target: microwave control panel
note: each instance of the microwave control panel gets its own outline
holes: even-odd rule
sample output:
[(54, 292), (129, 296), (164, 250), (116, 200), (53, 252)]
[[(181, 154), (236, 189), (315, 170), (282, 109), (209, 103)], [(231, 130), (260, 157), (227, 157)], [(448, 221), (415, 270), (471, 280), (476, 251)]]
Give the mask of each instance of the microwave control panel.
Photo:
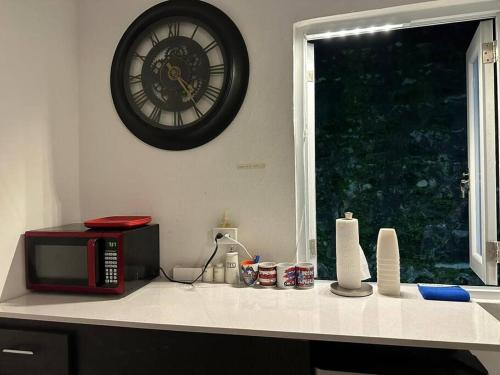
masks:
[(105, 241), (104, 260), (105, 284), (111, 286), (118, 284), (118, 243), (116, 239), (110, 239)]

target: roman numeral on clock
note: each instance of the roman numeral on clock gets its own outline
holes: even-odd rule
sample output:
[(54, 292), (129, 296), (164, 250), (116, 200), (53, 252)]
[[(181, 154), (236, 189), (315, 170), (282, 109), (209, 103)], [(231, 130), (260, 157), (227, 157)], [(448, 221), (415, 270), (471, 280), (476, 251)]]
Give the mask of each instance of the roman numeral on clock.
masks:
[(183, 121), (182, 116), (180, 112), (174, 112), (174, 126), (179, 126), (183, 125)]
[(142, 108), (144, 105), (148, 100), (148, 98), (144, 90), (141, 90), (131, 95), (138, 108)]
[(224, 64), (216, 64), (218, 65), (214, 65), (210, 66), (209, 70), (209, 74), (212, 75), (223, 75), (225, 70), (224, 68)]
[(153, 46), (153, 47), (157, 45), (160, 41), (158, 37), (155, 32), (151, 32), (150, 37), (151, 42)]
[(136, 52), (134, 52), (133, 55), (133, 57), (138, 58), (142, 60), (144, 62), (146, 58), (146, 56), (143, 56), (139, 54)]
[(203, 49), (205, 53), (207, 53), (213, 49), (218, 46), (217, 42), (214, 40)]
[(215, 102), (219, 96), (221, 91), (219, 88), (212, 86), (209, 85), (203, 95), (208, 99), (213, 102)]
[(203, 116), (203, 112), (200, 111), (196, 104), (193, 103), (193, 108), (198, 118), (198, 119), (202, 117)]
[(194, 37), (199, 27), (200, 26), (196, 25), (192, 34), (191, 39), (194, 39)]
[(149, 116), (149, 118), (153, 121), (157, 123), (160, 123), (161, 113), (162, 115), (162, 110), (158, 107), (155, 106), (155, 107)]
[(142, 75), (140, 74), (136, 75), (130, 75), (129, 78), (129, 82), (132, 86), (132, 84), (137, 84), (142, 83)]
[(180, 31), (180, 23), (172, 23), (174, 24), (169, 24), (169, 32), (168, 36), (170, 37), (174, 37), (179, 35)]

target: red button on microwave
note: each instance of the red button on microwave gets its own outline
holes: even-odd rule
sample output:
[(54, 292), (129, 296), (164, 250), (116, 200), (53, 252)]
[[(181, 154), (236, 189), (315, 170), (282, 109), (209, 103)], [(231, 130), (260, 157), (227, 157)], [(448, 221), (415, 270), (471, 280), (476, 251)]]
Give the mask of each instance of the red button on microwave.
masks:
[(25, 243), (27, 288), (40, 291), (48, 291), (82, 293), (113, 294), (119, 294), (136, 290), (158, 276), (159, 270), (159, 228), (157, 224), (146, 225), (131, 229), (115, 230), (89, 229), (81, 224), (72, 224), (59, 227), (29, 231), (25, 233)]

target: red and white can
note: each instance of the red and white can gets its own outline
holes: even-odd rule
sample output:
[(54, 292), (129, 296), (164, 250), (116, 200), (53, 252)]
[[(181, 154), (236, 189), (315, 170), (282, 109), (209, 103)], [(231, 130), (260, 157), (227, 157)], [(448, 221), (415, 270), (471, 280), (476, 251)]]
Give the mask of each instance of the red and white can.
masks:
[(258, 277), (260, 285), (264, 287), (272, 287), (276, 285), (277, 276), (276, 263), (270, 262), (262, 262), (264, 263), (259, 263), (258, 267), (259, 273)]
[(296, 275), (297, 279), (296, 283), (296, 287), (300, 289), (306, 289), (314, 287), (314, 265), (311, 263), (298, 263), (296, 266)]

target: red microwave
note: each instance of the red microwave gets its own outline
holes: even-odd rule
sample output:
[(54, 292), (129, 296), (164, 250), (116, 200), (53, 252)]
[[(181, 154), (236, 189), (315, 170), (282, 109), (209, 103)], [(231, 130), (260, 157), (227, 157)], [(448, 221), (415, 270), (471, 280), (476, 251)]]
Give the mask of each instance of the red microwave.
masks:
[(26, 231), (25, 238), (26, 272), (27, 288), (39, 291), (48, 291), (82, 293), (113, 294), (119, 294), (136, 290), (159, 275), (159, 226), (155, 224), (147, 225), (131, 229), (117, 230), (88, 229), (81, 224), (72, 224), (59, 227), (38, 230)]

